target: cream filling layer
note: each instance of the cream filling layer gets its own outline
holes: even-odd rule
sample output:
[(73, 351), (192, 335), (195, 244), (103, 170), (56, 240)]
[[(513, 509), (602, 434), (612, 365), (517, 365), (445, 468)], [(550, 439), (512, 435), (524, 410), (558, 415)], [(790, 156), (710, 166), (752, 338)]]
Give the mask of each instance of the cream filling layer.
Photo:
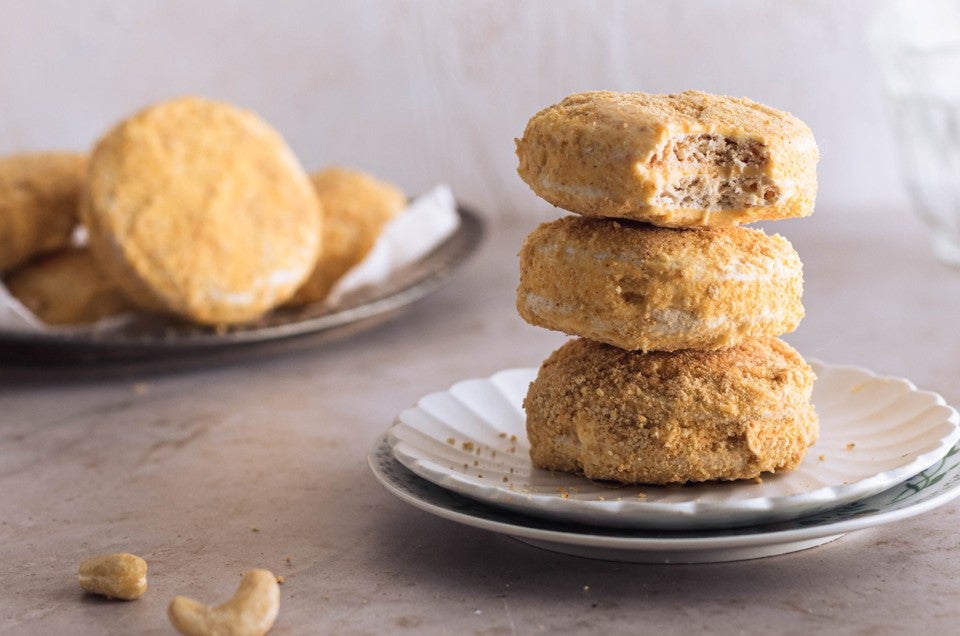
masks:
[[(645, 325), (644, 331), (651, 336), (675, 336), (689, 333), (743, 331), (756, 324), (773, 323), (781, 318), (778, 314), (768, 309), (762, 309), (743, 319), (735, 321), (724, 315), (705, 317), (699, 317), (692, 312), (674, 308), (652, 310), (649, 316), (650, 322)], [(575, 304), (562, 302), (530, 292), (524, 296), (526, 307), (535, 315), (545, 317), (552, 315), (565, 316), (574, 316), (579, 308)], [(618, 324), (595, 315), (583, 316), (591, 330), (596, 333), (619, 331)]]

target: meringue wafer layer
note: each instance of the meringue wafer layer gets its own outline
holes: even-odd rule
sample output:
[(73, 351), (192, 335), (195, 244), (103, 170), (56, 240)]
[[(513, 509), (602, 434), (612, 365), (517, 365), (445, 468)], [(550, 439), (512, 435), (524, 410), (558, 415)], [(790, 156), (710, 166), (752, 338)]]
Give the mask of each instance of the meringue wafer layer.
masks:
[(811, 215), (817, 191), (816, 168), (820, 153), (809, 127), (791, 114), (745, 99), (691, 91), (669, 95), (599, 91), (572, 95), (532, 116), (516, 146), (519, 176), (541, 197), (557, 206), (582, 215), (628, 218), (667, 227), (725, 226)]
[(631, 352), (581, 338), (569, 341), (545, 360), (525, 399), (526, 423), (533, 464), (544, 469), (581, 473), (590, 478), (632, 483), (661, 484), (756, 478), (763, 473), (795, 469), (818, 436), (818, 419), (810, 400), (815, 377), (810, 367), (794, 349), (777, 338), (757, 338), (719, 351)]
[(517, 310), (529, 324), (580, 336), (632, 351), (712, 350), (736, 345), (750, 338), (780, 335), (794, 330), (803, 316), (802, 295), (802, 263), (789, 241), (778, 235), (768, 235), (757, 229), (732, 227), (678, 230), (621, 220), (568, 216), (540, 226), (526, 238), (520, 253), (520, 282), (517, 293)]

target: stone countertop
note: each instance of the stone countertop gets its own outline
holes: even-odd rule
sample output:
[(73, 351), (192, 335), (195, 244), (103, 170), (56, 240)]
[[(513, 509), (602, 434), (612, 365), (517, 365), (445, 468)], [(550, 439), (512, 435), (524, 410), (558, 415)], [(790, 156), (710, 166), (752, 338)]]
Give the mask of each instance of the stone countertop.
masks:
[[(0, 632), (23, 634), (171, 634), (165, 607), (176, 593), (211, 602), (227, 600), (245, 569), (261, 566), (283, 576), (281, 614), (271, 634), (466, 634), (665, 633), (947, 633), (958, 625), (960, 585), (960, 501), (911, 519), (855, 533), (812, 550), (758, 560), (706, 565), (644, 565), (595, 561), (543, 551), (502, 536), (431, 516), (396, 500), (373, 479), (365, 455), (399, 410), (455, 381), (517, 366), (535, 366), (566, 338), (522, 323), (513, 306), (518, 245), (537, 220), (494, 226), (481, 253), (444, 288), (385, 325), (349, 339), (277, 353), (156, 373), (144, 368), (45, 370), (0, 367)], [(906, 212), (873, 217), (868, 212), (820, 211), (810, 219), (765, 225), (791, 239), (805, 262), (807, 318), (789, 340), (805, 355), (906, 377), (960, 404), (960, 273), (933, 260), (918, 224)], [(135, 603), (111, 602), (83, 595), (76, 583), (77, 564), (88, 555), (114, 551), (132, 551), (149, 561), (149, 591)]]

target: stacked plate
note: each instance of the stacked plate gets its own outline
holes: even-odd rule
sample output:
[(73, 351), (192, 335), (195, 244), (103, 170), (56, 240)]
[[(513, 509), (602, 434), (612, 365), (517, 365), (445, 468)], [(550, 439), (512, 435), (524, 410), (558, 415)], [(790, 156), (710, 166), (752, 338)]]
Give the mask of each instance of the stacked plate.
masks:
[(796, 471), (764, 477), (760, 482), (710, 483), (676, 487), (626, 486), (536, 469), (529, 460), (522, 401), (537, 369), (511, 369), (486, 378), (462, 381), (446, 391), (427, 395), (414, 407), (403, 411), (370, 453), (369, 462), (376, 477), (389, 490), (408, 503), (442, 517), (502, 533), (543, 548), (580, 556), (638, 562), (713, 562), (770, 556), (813, 547), (837, 539), (844, 533), (909, 517), (930, 510), (960, 495), (960, 415), (937, 394), (917, 389), (909, 380), (876, 375), (864, 369), (811, 362), (818, 377), (812, 397), (821, 421), (820, 439)]

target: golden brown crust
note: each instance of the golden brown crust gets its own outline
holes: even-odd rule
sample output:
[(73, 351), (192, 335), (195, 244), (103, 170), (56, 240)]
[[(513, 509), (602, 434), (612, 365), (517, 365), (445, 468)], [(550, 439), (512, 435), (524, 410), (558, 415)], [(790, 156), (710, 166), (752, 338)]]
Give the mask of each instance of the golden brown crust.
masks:
[(84, 153), (52, 152), (16, 155), (0, 158), (0, 273), (6, 272), (22, 264), (36, 255), (60, 249), (68, 244), (78, 217), (78, 201), (83, 182), (86, 160)]
[(762, 473), (794, 469), (818, 436), (817, 418), (810, 399), (815, 374), (797, 352), (776, 337), (747, 340), (739, 346), (710, 352), (688, 350), (670, 353), (634, 353), (581, 338), (567, 343), (545, 360), (524, 401), (533, 463), (541, 468), (582, 473), (589, 478), (634, 483), (660, 484), (755, 478)]
[(103, 318), (131, 310), (132, 306), (113, 283), (98, 269), (89, 251), (85, 249), (69, 249), (41, 257), (14, 271), (4, 281), (10, 293), (43, 322), (52, 325), (92, 323)]
[(289, 298), (312, 269), (320, 251), (321, 211), (309, 179), (282, 138), (255, 114), (221, 103), (195, 98), (182, 98), (151, 106), (117, 125), (98, 142), (90, 158), (88, 192), (80, 211), (90, 233), (90, 247), (103, 267), (127, 295), (145, 309), (171, 312), (203, 324), (226, 324), (250, 321)]
[(633, 222), (568, 216), (540, 226), (528, 236), (520, 252), (520, 282), (517, 293), (517, 310), (528, 323), (604, 342), (627, 350), (666, 351), (689, 348), (714, 349), (735, 345), (751, 337), (780, 335), (795, 329), (802, 317), (802, 262), (788, 241), (778, 235), (769, 236), (757, 229), (733, 227), (682, 230), (662, 228)]
[(523, 137), (516, 141), (520, 177), (540, 196), (556, 206), (584, 215), (630, 218), (668, 227), (735, 225), (757, 220), (807, 216), (813, 212), (816, 189), (816, 165), (819, 155), (811, 130), (794, 116), (742, 98), (727, 97), (692, 91), (669, 95), (605, 92), (577, 93), (537, 113), (527, 124)]
[(407, 196), (401, 190), (390, 184), (376, 179), (363, 172), (331, 167), (310, 176), (325, 214), (322, 235), (322, 254), (313, 271), (288, 304), (300, 305), (324, 299), (337, 280), (369, 253), (386, 223), (406, 207)]

